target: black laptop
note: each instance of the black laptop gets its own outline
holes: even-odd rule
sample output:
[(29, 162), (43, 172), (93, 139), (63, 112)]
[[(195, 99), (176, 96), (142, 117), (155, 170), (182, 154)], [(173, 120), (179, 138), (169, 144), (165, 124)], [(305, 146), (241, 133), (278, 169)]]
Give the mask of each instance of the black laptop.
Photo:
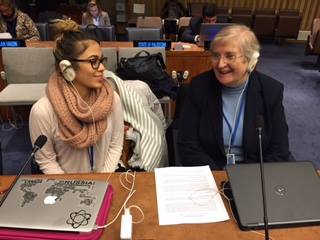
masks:
[(200, 29), (200, 33), (199, 35), (201, 40), (204, 41), (212, 41), (218, 32), (223, 28), (227, 26), (229, 26), (233, 24), (231, 23), (202, 23)]
[[(312, 162), (308, 161), (299, 161), (295, 162), (264, 163), (265, 177), (266, 197), (269, 227), (274, 228), (313, 225), (320, 224), (320, 179)], [(242, 164), (228, 165), (226, 169), (230, 184), (239, 226), (243, 230), (260, 229), (264, 228), (261, 184), (260, 171), (260, 165), (258, 164)]]

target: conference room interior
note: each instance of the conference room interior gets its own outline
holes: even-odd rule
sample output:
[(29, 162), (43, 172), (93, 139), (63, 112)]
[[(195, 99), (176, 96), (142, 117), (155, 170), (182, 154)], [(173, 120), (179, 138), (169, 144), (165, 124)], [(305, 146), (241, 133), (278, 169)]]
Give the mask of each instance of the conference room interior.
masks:
[[(294, 4), (289, 1), (283, 1), (277, 4), (267, 0), (262, 2), (258, 1), (251, 4), (245, 1), (235, 2), (231, 1), (211, 1), (217, 5), (218, 22), (236, 22), (239, 17), (236, 11), (240, 11), (242, 19), (240, 23), (246, 24), (250, 15), (250, 25), (262, 43), (262, 52), (257, 69), (284, 83), (285, 88), (284, 97), (284, 102), (289, 128), (289, 140), (292, 159), (299, 160), (310, 160), (314, 162), (317, 168), (320, 168), (319, 135), (314, 129), (319, 128), (317, 105), (319, 98), (317, 91), (319, 73), (317, 63), (320, 55), (306, 55), (306, 48), (308, 41), (308, 37), (312, 32), (312, 21), (320, 15), (318, 8), (306, 3)], [(128, 28), (147, 29), (151, 26), (139, 26), (137, 18), (145, 18), (146, 23), (148, 17), (159, 17), (164, 1), (158, 1), (147, 4), (142, 1), (133, 2), (113, 1), (100, 1), (101, 6), (110, 14), (113, 31), (111, 40), (116, 43), (111, 46), (131, 46), (128, 37)], [(12, 121), (8, 122), (8, 118), (12, 113), (12, 108), (19, 111), (21, 107), (11, 108), (1, 106), (2, 127), (1, 136), (3, 167), (3, 174), (13, 174), (19, 165), (19, 160), (30, 151), (31, 145), (27, 127), (28, 107), (22, 107), (22, 116), (15, 119), (18, 124), (18, 128), (12, 127)], [(183, 72), (187, 70), (190, 74), (183, 84), (188, 84), (194, 76), (210, 68), (210, 62), (205, 54), (186, 49), (182, 51), (167, 51), (167, 70), (170, 75), (172, 71)], [(299, 20), (299, 30), (289, 36), (280, 37), (277, 27), (279, 23), (275, 22), (272, 30), (257, 29), (253, 24), (258, 18), (257, 13), (263, 11), (263, 16), (270, 14), (269, 18), (279, 21), (280, 13), (286, 10)], [(81, 16), (87, 1), (57, 1), (58, 11), (81, 24)], [(38, 19), (45, 7), (41, 1), (29, 2), (17, 2), (18, 7), (30, 15), (35, 22), (39, 25)], [(195, 1), (191, 3), (185, 2), (186, 9), (190, 17), (200, 15), (203, 3)], [(179, 23), (176, 34), (165, 34), (164, 25), (162, 21), (161, 35), (154, 40), (168, 38), (173, 41), (179, 40)], [(49, 28), (45, 28), (47, 32), (41, 34), (46, 41), (40, 41), (40, 44), (36, 43), (33, 45), (42, 46), (41, 42), (51, 42)], [(144, 7), (144, 13), (135, 13), (134, 3)], [(193, 59), (198, 59), (197, 63), (202, 66), (196, 68), (193, 64)], [(2, 88), (7, 84), (2, 79)], [(262, 22), (261, 28), (267, 24)], [(170, 119), (175, 115), (172, 111)], [(118, 16), (125, 16), (125, 20)], [(153, 24), (159, 24), (152, 20)], [(151, 35), (151, 39), (156, 35)]]
[[(320, 18), (320, 1), (285, 0), (279, 1), (265, 0), (241, 1), (231, 0), (218, 0), (212, 1), (208, 0), (204, 2), (215, 3), (218, 8), (218, 22), (240, 23), (249, 25), (257, 35), (262, 47), (259, 60), (256, 69), (261, 72), (278, 80), (284, 84), (284, 106), (289, 129), (289, 143), (292, 161), (312, 161), (316, 169), (320, 170), (320, 120), (320, 113), (319, 109), (320, 99), (320, 52), (314, 53), (307, 51), (309, 37), (312, 33), (312, 23), (315, 18)], [(159, 31), (159, 26), (139, 26), (137, 18), (144, 20), (150, 17), (159, 17), (165, 0), (154, 1), (140, 0), (100, 0), (101, 7), (108, 11), (112, 25), (106, 40), (102, 41), (101, 46), (105, 48), (112, 48), (133, 47), (132, 41), (137, 35), (133, 34), (133, 38), (129, 36), (131, 30), (136, 31), (148, 29), (156, 29), (146, 40), (160, 41), (164, 39), (171, 39), (173, 48), (165, 51), (167, 71), (170, 75), (174, 71), (183, 73), (187, 70), (189, 74), (186, 79), (182, 79), (178, 84), (189, 84), (193, 77), (211, 68), (210, 54), (201, 47), (191, 44), (186, 44), (179, 42), (181, 33), (187, 25), (179, 26), (179, 20), (173, 32), (166, 33), (163, 20)], [(240, 232), (235, 221), (225, 223), (180, 225), (161, 227), (157, 221), (157, 203), (155, 195), (155, 181), (153, 173), (138, 173), (137, 178), (137, 193), (133, 202), (140, 202), (146, 213), (145, 223), (134, 225), (134, 239), (211, 239), (214, 234), (219, 239), (260, 239), (261, 236), (248, 232)], [(32, 150), (28, 126), (28, 117), (31, 106), (15, 106), (1, 105), (0, 110), (1, 123), (0, 132), (1, 155), (0, 170), (0, 191), (3, 186), (8, 186), (14, 179), (9, 175), (16, 175)], [(19, 8), (30, 15), (36, 24), (42, 37), (40, 41), (27, 42), (26, 47), (40, 47), (49, 48), (53, 46), (53, 40), (50, 36), (50, 23), (39, 22), (40, 6), (45, 0), (36, 1), (16, 1)], [(272, 230), (271, 235), (277, 239), (317, 239), (320, 233), (319, 226), (311, 227), (280, 229)], [(81, 24), (81, 16), (86, 6), (87, 0), (59, 0), (57, 11)], [(117, 194), (117, 198), (125, 199), (127, 192), (118, 190), (122, 188), (118, 180), (119, 175), (99, 175), (81, 174), (68, 177), (75, 178), (105, 180), (107, 177)], [(199, 0), (192, 1), (180, 0), (186, 7), (188, 17), (199, 15), (204, 1)], [(279, 31), (279, 24), (280, 12), (286, 10), (290, 19), (293, 13), (295, 21), (290, 21), (283, 27), (288, 31), (281, 35)], [(113, 226), (104, 231), (103, 237), (119, 238), (120, 223), (118, 219)], [(169, 112), (167, 103), (162, 106), (169, 124), (174, 118), (175, 101), (171, 99)], [(218, 185), (227, 180), (225, 172), (219, 171), (213, 173)], [(114, 198), (110, 216), (115, 216), (121, 204)], [(298, 21), (299, 28), (295, 32), (291, 24)], [(7, 84), (5, 80), (1, 79), (0, 89), (4, 89)], [(31, 174), (31, 168), (27, 167), (23, 174)], [(273, 26), (270, 31), (269, 19), (272, 19)], [(261, 16), (261, 25), (255, 25)], [(191, 46), (181, 50), (182, 45)], [(144, 40), (139, 31), (139, 40)], [(0, 65), (2, 71), (3, 67), (1, 59)], [(229, 205), (224, 198), (225, 206)], [(320, 28), (318, 37), (320, 43)], [(240, 14), (236, 13), (240, 8)], [(141, 12), (142, 5), (144, 10)]]

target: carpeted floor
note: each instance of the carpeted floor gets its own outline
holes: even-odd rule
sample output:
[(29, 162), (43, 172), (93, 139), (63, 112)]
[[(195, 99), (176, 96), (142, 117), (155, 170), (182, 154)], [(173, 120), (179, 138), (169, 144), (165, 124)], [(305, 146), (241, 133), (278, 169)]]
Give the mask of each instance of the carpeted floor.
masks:
[[(5, 124), (0, 131), (1, 146), (3, 167), (3, 173), (7, 175), (16, 174), (22, 166), (24, 162), (29, 155), (31, 151), (32, 147), (29, 135), (28, 126), (25, 122), (24, 124), (19, 124), (17, 129)], [(30, 167), (26, 167), (25, 173), (30, 173)]]
[(258, 66), (258, 70), (281, 81), (285, 85), (284, 102), (289, 130), (290, 147), (293, 157), (297, 160), (312, 160), (316, 165), (319, 170), (320, 168), (320, 109), (320, 73), (315, 66), (316, 60), (316, 56), (305, 56), (304, 51), (305, 45), (299, 45), (289, 44), (280, 46), (271, 44), (262, 46), (261, 58)]

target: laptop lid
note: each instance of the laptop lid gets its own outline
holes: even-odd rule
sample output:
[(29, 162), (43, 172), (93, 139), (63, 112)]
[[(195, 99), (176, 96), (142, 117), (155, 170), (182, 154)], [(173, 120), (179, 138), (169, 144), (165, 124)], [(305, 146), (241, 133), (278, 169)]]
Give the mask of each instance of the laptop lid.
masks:
[(200, 32), (199, 37), (200, 37), (200, 41), (204, 42), (205, 41), (212, 41), (218, 32), (223, 28), (227, 26), (233, 25), (230, 23), (202, 23), (200, 28)]
[(17, 182), (0, 208), (0, 227), (17, 228), (47, 230), (81, 232), (89, 232), (93, 230), (96, 220), (99, 211), (106, 191), (109, 183), (103, 181), (62, 179), (57, 179), (45, 178), (45, 179), (21, 177)]
[[(295, 162), (264, 163), (267, 210), (270, 228), (311, 225), (320, 223), (320, 180), (316, 170), (311, 161), (299, 161)], [(260, 165), (258, 164), (242, 164), (228, 165), (226, 169), (231, 188), (235, 206), (238, 216), (238, 222), (239, 226), (242, 230), (259, 229), (264, 228), (262, 197), (260, 171)]]

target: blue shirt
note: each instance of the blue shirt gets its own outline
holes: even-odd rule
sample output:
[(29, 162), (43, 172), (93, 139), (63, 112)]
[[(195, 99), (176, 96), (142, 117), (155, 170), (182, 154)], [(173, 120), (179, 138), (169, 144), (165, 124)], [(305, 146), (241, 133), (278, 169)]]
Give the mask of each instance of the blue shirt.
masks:
[[(229, 145), (230, 143), (230, 153), (235, 155), (235, 161), (243, 161), (243, 151), (242, 147), (243, 143), (242, 141), (243, 137), (243, 124), (245, 104), (246, 93), (246, 89), (245, 89), (247, 81), (246, 83), (239, 87), (232, 88), (226, 87), (222, 87), (222, 94), (223, 116), (223, 137), (226, 153), (228, 153)], [(238, 105), (237, 114), (236, 112), (237, 104)], [(242, 91), (244, 93), (241, 95)], [(233, 132), (232, 137), (231, 132)]]

